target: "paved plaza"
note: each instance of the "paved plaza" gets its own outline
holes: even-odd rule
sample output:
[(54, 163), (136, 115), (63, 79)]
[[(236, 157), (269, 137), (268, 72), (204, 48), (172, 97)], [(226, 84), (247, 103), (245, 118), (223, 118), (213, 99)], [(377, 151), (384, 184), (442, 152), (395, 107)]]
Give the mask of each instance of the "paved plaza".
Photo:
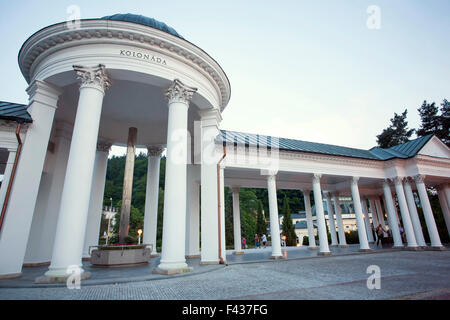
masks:
[[(450, 251), (402, 251), (382, 250), (369, 254), (358, 253), (354, 246), (350, 246), (347, 252), (328, 257), (300, 257), (302, 250), (288, 247), (286, 260), (268, 261), (269, 260), (251, 261), (257, 256), (266, 254), (264, 249), (249, 250), (245, 256), (249, 261), (232, 262), (233, 256), (226, 256), (230, 260), (228, 266), (194, 266), (194, 273), (175, 276), (147, 275), (147, 280), (140, 282), (139, 267), (118, 269), (113, 270), (117, 279), (135, 273), (135, 277), (128, 282), (101, 284), (101, 281), (107, 282), (104, 269), (93, 275), (93, 279), (83, 282), (80, 289), (69, 290), (65, 287), (44, 287), (32, 288), (26, 280), (19, 281), (13, 282), (0, 281), (0, 300), (19, 299), (77, 299), (82, 300), (139, 299), (256, 299), (377, 299), (450, 299)], [(368, 274), (366, 269), (372, 265), (379, 266), (381, 273), (381, 289), (368, 290), (367, 285)], [(140, 269), (149, 271), (151, 266), (140, 267)], [(194, 258), (190, 263), (196, 263)], [(103, 274), (103, 280), (99, 274)]]

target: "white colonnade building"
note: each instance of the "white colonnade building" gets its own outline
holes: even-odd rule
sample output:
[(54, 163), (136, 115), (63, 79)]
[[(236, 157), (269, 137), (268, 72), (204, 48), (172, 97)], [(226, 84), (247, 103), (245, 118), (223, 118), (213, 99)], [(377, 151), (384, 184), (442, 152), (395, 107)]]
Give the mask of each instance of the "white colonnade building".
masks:
[[(64, 279), (70, 266), (82, 267), (82, 259), (89, 256), (87, 248), (97, 244), (102, 208), (108, 153), (112, 145), (126, 146), (129, 127), (137, 128), (137, 147), (148, 147), (149, 153), (143, 242), (155, 244), (160, 162), (162, 150), (167, 149), (163, 234), (160, 265), (154, 271), (165, 274), (188, 272), (186, 257), (199, 257), (202, 264), (226, 263), (225, 237), (224, 186), (233, 188), (235, 240), (240, 238), (239, 187), (268, 188), (273, 259), (281, 258), (276, 188), (302, 190), (305, 196), (307, 218), (311, 217), (311, 197), (315, 201), (319, 242), (310, 241), (311, 248), (318, 247), (318, 255), (332, 254), (327, 240), (323, 200), (327, 200), (328, 219), (337, 229), (332, 245), (346, 246), (338, 195), (353, 197), (361, 250), (368, 251), (370, 224), (368, 211), (376, 214), (376, 223), (385, 224), (380, 199), (387, 211), (387, 221), (397, 247), (403, 246), (398, 231), (399, 216), (405, 228), (408, 248), (427, 247), (443, 249), (425, 187), (438, 187), (440, 200), (448, 226), (450, 222), (450, 149), (434, 136), (423, 137), (393, 148), (364, 150), (220, 130), (221, 115), (230, 98), (230, 82), (219, 64), (200, 48), (186, 40), (170, 27), (153, 19), (130, 14), (118, 15), (80, 21), (77, 27), (64, 22), (47, 27), (33, 34), (24, 44), (19, 54), (20, 68), (28, 84), (29, 102), (28, 106), (9, 103), (0, 104), (0, 147), (8, 157), (0, 192), (3, 205), (0, 235), (0, 278), (19, 277), (23, 266), (48, 264), (47, 277)], [(412, 193), (417, 190), (432, 244), (424, 244), (421, 235), (422, 230)], [(398, 198), (400, 213), (395, 210), (394, 197)], [(235, 250), (241, 254), (240, 241), (235, 241)], [(14, 118), (6, 113), (14, 108)], [(18, 146), (21, 154), (15, 157)]]

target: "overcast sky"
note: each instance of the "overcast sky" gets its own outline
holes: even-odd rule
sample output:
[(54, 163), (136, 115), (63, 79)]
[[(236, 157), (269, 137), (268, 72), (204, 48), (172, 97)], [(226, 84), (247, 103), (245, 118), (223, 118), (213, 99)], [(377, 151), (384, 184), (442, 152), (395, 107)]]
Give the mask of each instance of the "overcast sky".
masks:
[[(407, 107), (410, 127), (419, 127), (418, 109), (423, 100), (440, 102), (445, 98), (450, 99), (450, 0), (398, 0), (372, 1), (360, 0), (259, 1), (248, 0), (204, 1), (102, 0), (77, 1), (73, 0), (21, 1), (0, 0), (0, 25), (1, 55), (0, 100), (27, 104), (26, 83), (19, 70), (17, 58), (20, 47), (29, 36), (43, 27), (69, 19), (68, 6), (79, 5), (82, 18), (95, 18), (117, 13), (133, 13), (145, 15), (167, 23), (185, 38), (203, 49), (221, 65), (231, 82), (232, 94), (230, 102), (223, 114), (222, 129), (241, 131), (367, 149), (376, 145), (376, 137), (388, 124), (394, 112), (400, 113)], [(380, 9), (380, 21), (374, 11), (366, 12), (372, 4)], [(123, 148), (114, 148), (114, 154), (124, 153)]]

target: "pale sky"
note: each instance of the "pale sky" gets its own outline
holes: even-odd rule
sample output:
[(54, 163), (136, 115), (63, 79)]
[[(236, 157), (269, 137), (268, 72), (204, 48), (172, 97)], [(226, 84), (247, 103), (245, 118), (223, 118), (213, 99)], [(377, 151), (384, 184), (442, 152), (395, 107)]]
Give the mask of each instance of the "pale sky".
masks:
[[(98, 0), (80, 1), (73, 0), (19, 1), (0, 0), (0, 37), (2, 46), (0, 64), (0, 100), (27, 104), (26, 83), (19, 70), (17, 58), (20, 47), (29, 36), (43, 27), (69, 19), (68, 6), (79, 5), (82, 18), (95, 18), (117, 13), (133, 13), (145, 15), (167, 23), (184, 37), (204, 50), (220, 64), (231, 81), (232, 94), (230, 102), (223, 114), (222, 129), (241, 131), (367, 149), (376, 145), (376, 137), (388, 124), (394, 112), (400, 113), (407, 107), (410, 127), (419, 127), (418, 108), (424, 100), (441, 103), (444, 98), (450, 99), (450, 18), (450, 1), (446, 0), (370, 0), (327, 0), (291, 1), (233, 0), (221, 1), (203, 0), (177, 1)], [(380, 29), (368, 29), (367, 22), (371, 15), (367, 11), (372, 4), (380, 9)], [(123, 148), (114, 148), (113, 154), (125, 153)]]

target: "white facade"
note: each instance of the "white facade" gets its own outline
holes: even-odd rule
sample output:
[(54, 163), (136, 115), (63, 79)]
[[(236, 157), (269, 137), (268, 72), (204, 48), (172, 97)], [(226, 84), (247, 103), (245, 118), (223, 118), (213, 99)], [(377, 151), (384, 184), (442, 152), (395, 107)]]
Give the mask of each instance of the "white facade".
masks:
[[(224, 185), (236, 189), (243, 187), (267, 188), (269, 193), (269, 211), (272, 240), (272, 259), (282, 258), (276, 192), (277, 188), (302, 190), (304, 194), (309, 236), (313, 234), (310, 197), (315, 199), (319, 243), (310, 242), (310, 248), (323, 255), (331, 254), (326, 233), (327, 222), (336, 231), (331, 245), (345, 246), (346, 216), (340, 213), (339, 196), (351, 196), (355, 207), (354, 217), (362, 250), (368, 250), (366, 210), (360, 199), (368, 199), (372, 212), (382, 197), (396, 245), (400, 245), (397, 225), (398, 219), (392, 199), (392, 192), (400, 198), (400, 214), (407, 230), (408, 247), (417, 247), (416, 234), (419, 229), (413, 210), (408, 187), (418, 192), (425, 215), (432, 248), (442, 249), (425, 187), (438, 187), (443, 210), (448, 218), (450, 198), (450, 150), (434, 136), (412, 158), (383, 160), (273, 148), (268, 150), (251, 143), (223, 144), (220, 138), (221, 114), (230, 99), (230, 84), (223, 70), (208, 54), (188, 41), (154, 28), (130, 22), (94, 19), (81, 21), (80, 29), (69, 29), (65, 23), (50, 26), (36, 33), (25, 42), (19, 55), (20, 68), (29, 85), (27, 91), (30, 98), (28, 111), (34, 121), (20, 131), (23, 143), (16, 172), (11, 176), (14, 154), (18, 144), (13, 123), (2, 121), (0, 125), (0, 148), (7, 148), (11, 152), (0, 192), (1, 199), (8, 199), (0, 234), (0, 278), (20, 276), (23, 265), (50, 264), (45, 276), (54, 282), (66, 278), (69, 267), (82, 266), (82, 258), (89, 256), (88, 247), (96, 244), (101, 214), (108, 150), (111, 145), (126, 145), (129, 126), (138, 129), (137, 146), (149, 148), (149, 162), (144, 229), (144, 243), (156, 244), (156, 236), (159, 160), (163, 145), (167, 150), (163, 234), (160, 264), (155, 272), (170, 274), (191, 271), (185, 257), (200, 257), (200, 264), (226, 263)], [(240, 239), (239, 197), (234, 190), (234, 237)], [(377, 222), (384, 224), (384, 214), (378, 210)], [(5, 190), (9, 177), (13, 178), (10, 193)], [(236, 252), (240, 254), (241, 249), (236, 241)], [(404, 182), (409, 182), (405, 195)]]

